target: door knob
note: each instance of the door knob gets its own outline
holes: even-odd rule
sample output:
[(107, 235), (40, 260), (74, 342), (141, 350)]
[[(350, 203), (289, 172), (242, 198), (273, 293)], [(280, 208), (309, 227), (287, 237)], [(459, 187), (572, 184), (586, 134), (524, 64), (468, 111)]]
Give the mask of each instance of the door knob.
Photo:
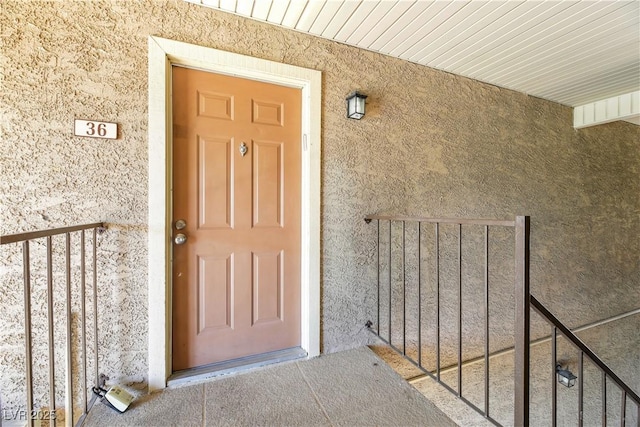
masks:
[(187, 236), (181, 233), (179, 234), (178, 234), (174, 237), (174, 241), (176, 245), (180, 245), (184, 244), (187, 240)]

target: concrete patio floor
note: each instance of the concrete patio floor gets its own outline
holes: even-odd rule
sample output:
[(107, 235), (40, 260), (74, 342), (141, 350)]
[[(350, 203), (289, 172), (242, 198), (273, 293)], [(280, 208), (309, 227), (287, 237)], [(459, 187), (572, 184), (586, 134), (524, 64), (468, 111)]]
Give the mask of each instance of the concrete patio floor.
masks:
[[(418, 378), (421, 372), (388, 346), (381, 344), (323, 356), (310, 360), (283, 363), (231, 376), (224, 376), (199, 383), (139, 397), (125, 414), (120, 414), (100, 403), (96, 404), (85, 421), (85, 426), (164, 426), (168, 425), (191, 426), (299, 426), (303, 425), (396, 426), (493, 426), (490, 422), (429, 377)], [(635, 390), (640, 384), (640, 315), (633, 315), (577, 334)], [(505, 426), (511, 426), (513, 391), (513, 354), (506, 354), (491, 359), (491, 413)], [(546, 381), (550, 346), (548, 342), (532, 347), (532, 426), (550, 425), (549, 389)], [(484, 366), (481, 362), (463, 366), (464, 394), (479, 407), (483, 406), (482, 390)], [(559, 388), (560, 426), (577, 426), (577, 390)], [(599, 384), (590, 384), (585, 391), (585, 425), (600, 425)], [(608, 425), (619, 425), (619, 392), (609, 385)], [(575, 364), (575, 353), (559, 338), (558, 349), (560, 358)], [(628, 421), (632, 426), (638, 423), (640, 409), (628, 403)], [(449, 368), (441, 378), (455, 389), (457, 370)]]
[(96, 403), (85, 420), (84, 426), (310, 426), (456, 426), (454, 422), (410, 385), (367, 347), (321, 356), (315, 359), (285, 363), (231, 376), (227, 376), (138, 397), (125, 413), (120, 414), (101, 403)]

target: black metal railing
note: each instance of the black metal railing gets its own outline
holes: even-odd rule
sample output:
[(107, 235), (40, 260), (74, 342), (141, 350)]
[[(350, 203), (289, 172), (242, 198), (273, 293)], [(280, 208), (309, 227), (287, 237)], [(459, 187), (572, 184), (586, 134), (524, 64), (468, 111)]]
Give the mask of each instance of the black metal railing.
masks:
[[(640, 410), (637, 395), (567, 328), (530, 294), (530, 217), (519, 216), (512, 220), (490, 220), (369, 215), (364, 218), (368, 224), (376, 220), (377, 228), (377, 323), (370, 322), (370, 328), (378, 337), (426, 375), (435, 380), (495, 425), (501, 425), (490, 409), (490, 383), (489, 358), (505, 350), (490, 353), (490, 265), (490, 230), (499, 227), (513, 230), (512, 250), (508, 257), (514, 256), (513, 270), (514, 328), (513, 342), (514, 358), (514, 397), (513, 423), (516, 427), (529, 425), (530, 407), (530, 352), (531, 306), (553, 325), (553, 384), (552, 388), (553, 426), (556, 420), (555, 341), (558, 329), (575, 346), (580, 350), (580, 361), (586, 354), (602, 371), (605, 384), (608, 377), (622, 390), (621, 425), (625, 425), (625, 404), (627, 396)], [(482, 254), (478, 258), (483, 272), (482, 331), (482, 355), (463, 360), (463, 227), (479, 227), (482, 234)], [(441, 353), (442, 328), (441, 237), (441, 227), (444, 223), (455, 228), (455, 258), (453, 262), (455, 273), (455, 337), (447, 342), (455, 341), (454, 361), (443, 368)], [(422, 302), (425, 297), (423, 289), (423, 250), (422, 237), (426, 223), (433, 227), (432, 277), (435, 317), (432, 321), (435, 335), (434, 340), (435, 366), (426, 367), (423, 362), (423, 335)], [(417, 278), (417, 350), (410, 354), (407, 350), (407, 253), (406, 236), (407, 224), (413, 224), (412, 229), (417, 235), (415, 247), (417, 258), (413, 273)], [(463, 392), (463, 364), (469, 361), (484, 360), (483, 404), (479, 406), (470, 401)], [(394, 325), (392, 313), (392, 296), (395, 292), (401, 299), (401, 315), (400, 325)], [(449, 367), (457, 369), (456, 384), (454, 388), (441, 379), (441, 371)], [(606, 425), (606, 388), (603, 388), (603, 425)], [(394, 265), (392, 254), (394, 241), (401, 248)], [(381, 239), (381, 223), (388, 224), (388, 233)], [(394, 281), (392, 275), (393, 266), (401, 270), (398, 279)], [(389, 244), (388, 253), (382, 254), (381, 243)], [(382, 318), (382, 304), (386, 305), (386, 319)], [(580, 414), (582, 414), (583, 395), (580, 391)], [(384, 263), (387, 270), (387, 277), (382, 277)], [(449, 264), (454, 256), (449, 250)], [(397, 231), (394, 237), (394, 223)], [(382, 285), (388, 281), (388, 288)]]
[(612, 381), (621, 392), (620, 411), (620, 426), (626, 426), (627, 412), (626, 402), (628, 397), (635, 404), (638, 417), (637, 421), (640, 426), (640, 397), (623, 381), (587, 346), (568, 328), (542, 304), (534, 296), (530, 296), (530, 304), (536, 312), (542, 316), (545, 321), (551, 325), (551, 339), (552, 391), (552, 426), (557, 426), (557, 390), (556, 371), (558, 364), (556, 343), (560, 333), (579, 352), (578, 363), (578, 415), (577, 424), (582, 427), (584, 420), (584, 380), (585, 376), (584, 367), (584, 355), (588, 358), (599, 371), (601, 376), (601, 425), (607, 427), (607, 380)]
[[(25, 393), (25, 410), (20, 411), (20, 418), (24, 415), (28, 426), (33, 426), (36, 421), (46, 419), (50, 425), (55, 426), (59, 407), (56, 402), (56, 367), (54, 334), (56, 314), (63, 314), (65, 319), (64, 406), (64, 424), (72, 427), (74, 420), (74, 389), (82, 388), (80, 423), (87, 413), (90, 405), (88, 398), (91, 388), (87, 374), (87, 328), (86, 239), (86, 231), (92, 231), (91, 247), (92, 279), (89, 298), (92, 303), (92, 343), (93, 367), (96, 385), (101, 382), (98, 370), (98, 318), (97, 289), (97, 235), (105, 230), (103, 222), (47, 230), (0, 236), (0, 245), (22, 244), (22, 276), (24, 301)], [(48, 350), (48, 407), (45, 413), (34, 405), (34, 367), (32, 354), (35, 340), (46, 339)], [(35, 337), (32, 328), (33, 305), (32, 300), (32, 283), (35, 276), (42, 273), (46, 276), (46, 316), (47, 320), (46, 337)], [(54, 304), (54, 273), (58, 273), (54, 266), (54, 252), (53, 245), (55, 236), (64, 236), (64, 249), (62, 257), (64, 261), (64, 308), (61, 313), (55, 313)], [(72, 270), (79, 268), (79, 331), (72, 331), (73, 316), (72, 309)], [(41, 238), (45, 240), (46, 251), (44, 272), (32, 270), (31, 248), (35, 244), (41, 245)], [(80, 339), (80, 360), (74, 360), (73, 354), (78, 352), (74, 347), (72, 332), (76, 332)], [(77, 250), (73, 254), (79, 256), (79, 265), (72, 265), (72, 247)], [(74, 369), (79, 372), (79, 381), (74, 375)]]
[[(377, 314), (376, 335), (420, 370), (434, 379), (494, 424), (499, 425), (498, 421), (491, 416), (489, 404), (490, 383), (489, 378), (489, 239), (490, 230), (495, 227), (517, 228), (516, 239), (521, 248), (528, 247), (523, 240), (528, 237), (528, 217), (518, 217), (516, 221), (500, 220), (433, 218), (370, 215), (364, 218), (369, 223), (375, 219), (377, 226), (377, 257), (378, 261), (377, 276)], [(463, 226), (481, 227), (483, 234), (483, 267), (484, 275), (483, 328), (483, 346), (485, 366), (484, 405), (480, 408), (466, 398), (463, 391), (462, 365), (463, 361), (462, 304), (462, 263), (463, 251), (462, 246)], [(441, 379), (442, 364), (441, 345), (442, 332), (441, 327), (442, 316), (441, 309), (441, 228), (444, 224), (454, 226), (456, 246), (455, 261), (457, 268), (455, 275), (457, 301), (455, 301), (456, 317), (455, 324), (456, 334), (455, 365), (457, 369), (456, 388), (452, 387)], [(421, 317), (423, 296), (422, 275), (422, 235), (425, 229), (424, 224), (430, 224), (433, 228), (434, 249), (433, 247), (435, 292), (435, 369), (429, 369), (423, 365), (422, 357), (423, 349), (422, 334), (423, 322)], [(416, 267), (417, 285), (417, 358), (413, 357), (407, 353), (406, 336), (407, 319), (406, 314), (406, 223), (414, 223), (417, 230), (417, 256), (419, 261)], [(401, 259), (398, 263), (401, 269), (402, 321), (402, 348), (398, 348), (393, 342), (392, 307), (392, 271), (393, 267), (391, 242), (394, 240), (392, 224), (402, 224), (402, 230), (399, 243), (402, 249)], [(385, 302), (389, 307), (386, 327), (387, 333), (386, 337), (380, 333), (381, 317), (381, 275), (380, 226), (381, 222), (388, 222), (389, 228), (387, 239), (389, 243), (388, 260), (388, 288), (389, 300)], [(521, 287), (528, 284), (528, 271), (526, 263), (522, 262), (516, 266), (516, 281)], [(516, 357), (523, 357), (522, 343), (517, 344), (519, 353)], [(528, 366), (524, 366), (521, 375), (528, 371)], [(528, 389), (528, 384), (523, 384), (524, 389)]]

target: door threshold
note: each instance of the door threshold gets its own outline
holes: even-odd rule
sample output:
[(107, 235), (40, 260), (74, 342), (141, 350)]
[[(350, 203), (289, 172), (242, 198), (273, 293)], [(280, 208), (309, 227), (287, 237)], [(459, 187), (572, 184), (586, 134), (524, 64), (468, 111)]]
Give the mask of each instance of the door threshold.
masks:
[(294, 347), (292, 348), (254, 355), (244, 357), (240, 358), (187, 369), (174, 372), (167, 381), (167, 387), (173, 387), (196, 381), (200, 381), (220, 376), (242, 372), (269, 365), (300, 359), (307, 357), (307, 352), (300, 347)]

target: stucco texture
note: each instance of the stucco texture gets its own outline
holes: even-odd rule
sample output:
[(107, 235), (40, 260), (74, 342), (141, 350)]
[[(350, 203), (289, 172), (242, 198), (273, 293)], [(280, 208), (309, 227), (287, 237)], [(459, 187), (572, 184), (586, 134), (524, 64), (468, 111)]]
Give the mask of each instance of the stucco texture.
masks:
[[(147, 130), (147, 38), (152, 35), (322, 71), (322, 350), (329, 353), (371, 341), (364, 322), (375, 317), (375, 226), (364, 224), (363, 215), (374, 213), (512, 219), (516, 214), (532, 216), (532, 292), (572, 327), (637, 308), (640, 300), (640, 172), (639, 127), (622, 122), (577, 131), (572, 128), (572, 112), (570, 108), (407, 62), (176, 0), (160, 1), (78, 2), (1, 1), (0, 5), (2, 88), (2, 125), (0, 233), (5, 234), (105, 220), (109, 230), (99, 238), (99, 265), (101, 320), (101, 370), (113, 378), (144, 382), (147, 376)], [(18, 248), (3, 247), (0, 325), (0, 386), (5, 404), (18, 406), (23, 398), (21, 257)], [(77, 118), (117, 122), (121, 130), (117, 141), (73, 137), (73, 120)], [(344, 96), (357, 88), (368, 95), (367, 115), (359, 121), (345, 119)], [(38, 388), (37, 399), (44, 400), (46, 388)], [(508, 246), (508, 234), (497, 239)]]

